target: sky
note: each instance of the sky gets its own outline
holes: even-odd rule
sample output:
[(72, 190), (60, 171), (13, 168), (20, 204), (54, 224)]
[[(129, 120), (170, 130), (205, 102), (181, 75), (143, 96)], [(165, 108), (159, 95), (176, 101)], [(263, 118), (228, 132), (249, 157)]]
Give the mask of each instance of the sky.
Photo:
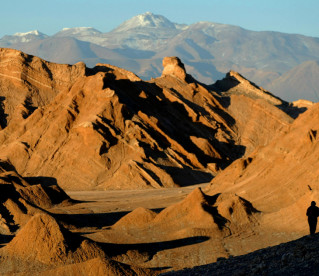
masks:
[(254, 31), (277, 31), (287, 33), (303, 34), (309, 36), (319, 37), (319, 0), (313, 0), (133, 0), (26, 0), (12, 0), (0, 2), (0, 38), (5, 35), (10, 35), (20, 32), (27, 32), (33, 30), (38, 30), (48, 35), (53, 35), (65, 27), (93, 27), (102, 32), (110, 31), (125, 21), (139, 14), (150, 12), (164, 16), (173, 22), (183, 24), (190, 24), (203, 21), (235, 25)]

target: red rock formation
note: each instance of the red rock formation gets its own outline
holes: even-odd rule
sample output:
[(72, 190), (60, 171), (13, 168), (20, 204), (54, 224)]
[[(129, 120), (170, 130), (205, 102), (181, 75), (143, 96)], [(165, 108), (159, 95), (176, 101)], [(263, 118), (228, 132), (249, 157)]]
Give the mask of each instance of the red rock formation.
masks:
[(1, 127), (4, 128), (10, 123), (14, 124), (16, 128), (21, 121), (29, 116), (34, 110), (51, 102), (60, 91), (67, 91), (73, 84), (77, 78), (84, 75), (86, 69), (84, 63), (79, 63), (73, 66), (56, 64), (47, 62), (37, 57), (30, 56), (18, 51), (4, 48), (0, 48), (0, 96), (1, 106), (0, 110), (1, 118)]
[(163, 65), (164, 69), (161, 76), (172, 75), (180, 79), (181, 80), (185, 81), (186, 77), (186, 73), (184, 65), (179, 58), (175, 57), (165, 57), (163, 60)]

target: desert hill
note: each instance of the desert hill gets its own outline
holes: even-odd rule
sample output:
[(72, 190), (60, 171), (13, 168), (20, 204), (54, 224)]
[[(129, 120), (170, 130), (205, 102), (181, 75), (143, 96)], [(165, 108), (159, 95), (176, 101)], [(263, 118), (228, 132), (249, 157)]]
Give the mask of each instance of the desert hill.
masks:
[[(182, 186), (210, 181), (217, 172), (238, 158), (251, 152), (258, 146), (266, 144), (278, 134), (285, 132), (293, 120), (289, 114), (291, 106), (237, 74), (233, 73), (212, 87), (206, 86), (198, 82), (187, 73), (183, 64), (178, 58), (164, 58), (163, 63), (164, 69), (161, 77), (146, 82), (131, 72), (111, 65), (99, 64), (93, 69), (86, 68), (83, 63), (72, 65), (62, 65), (51, 63), (15, 50), (2, 49), (0, 58), (3, 65), (0, 77), (0, 90), (2, 94), (2, 123), (3, 129), (0, 133), (1, 149), (1, 156), (8, 159), (22, 176), (42, 176), (55, 178), (63, 189), (117, 189)], [(304, 110), (296, 107), (295, 117)], [(254, 123), (253, 116), (259, 119), (258, 124)]]
[(216, 261), (217, 257), (227, 257), (231, 254), (239, 254), (260, 246), (262, 242), (243, 243), (239, 249), (236, 245), (237, 241), (234, 237), (243, 236), (258, 236), (258, 221), (261, 214), (247, 201), (233, 194), (217, 194), (211, 197), (204, 194), (201, 189), (197, 187), (181, 201), (165, 208), (158, 213), (142, 207), (136, 209), (124, 216), (113, 225), (99, 233), (92, 232), (86, 236), (101, 243), (106, 244), (106, 248), (111, 248), (111, 245), (117, 244), (113, 259), (122, 262), (151, 268), (164, 267), (179, 269), (186, 266), (191, 267), (199, 263), (204, 264)]
[(54, 275), (58, 274), (79, 275), (156, 275), (158, 272), (123, 264), (111, 260), (99, 245), (92, 241), (71, 232), (64, 228), (51, 216), (47, 214), (35, 214), (28, 222), (6, 246), (0, 249), (1, 266), (0, 273), (38, 273), (41, 275)]
[[(299, 231), (306, 228), (305, 215), (305, 208), (309, 205), (311, 200), (316, 200), (318, 197), (318, 164), (317, 156), (318, 144), (317, 134), (318, 114), (318, 105), (316, 104), (294, 121), (290, 126), (288, 132), (271, 141), (268, 145), (261, 147), (248, 156), (234, 162), (226, 169), (213, 179), (206, 191), (210, 194), (223, 191), (234, 192), (238, 195), (243, 197), (251, 202), (257, 209), (270, 214), (265, 216), (263, 223), (274, 229), (285, 229), (290, 227)], [(288, 219), (289, 225), (286, 225)]]
[(19, 228), (24, 226), (32, 217), (34, 215), (40, 213), (45, 213), (44, 208), (51, 208), (57, 204), (69, 205), (73, 202), (68, 195), (51, 179), (47, 178), (36, 177), (24, 178), (20, 176), (12, 165), (8, 161), (0, 160), (0, 180), (1, 178), (0, 187), (1, 191), (0, 196), (1, 201), (0, 210), (0, 214), (1, 218), (0, 223), (0, 233), (3, 235), (10, 235), (15, 233)]
[(292, 101), (298, 99), (304, 99), (306, 98), (314, 102), (318, 102), (319, 96), (318, 86), (319, 62), (318, 60), (313, 60), (311, 61), (306, 61), (301, 64), (296, 66), (290, 70), (286, 72), (276, 79), (270, 84), (266, 87), (272, 91), (282, 98)]
[(41, 275), (51, 275), (73, 273), (80, 275), (118, 275), (122, 274), (129, 275), (157, 275), (156, 271), (151, 271), (134, 266), (127, 265), (111, 260), (108, 256), (111, 252), (107, 253), (95, 242), (69, 231), (60, 224), (49, 211), (53, 207), (57, 208), (71, 206), (76, 202), (69, 197), (57, 184), (52, 183), (52, 179), (37, 177), (22, 178), (9, 162), (1, 160), (0, 165), (0, 245), (0, 273), (5, 274), (26, 273), (24, 274), (37, 273)]

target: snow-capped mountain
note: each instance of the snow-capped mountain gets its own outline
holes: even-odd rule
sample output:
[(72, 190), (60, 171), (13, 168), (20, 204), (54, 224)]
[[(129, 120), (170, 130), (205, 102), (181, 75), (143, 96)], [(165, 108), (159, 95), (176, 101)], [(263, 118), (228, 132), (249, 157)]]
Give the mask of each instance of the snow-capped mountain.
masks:
[(31, 31), (23, 33), (18, 32), (13, 35), (7, 35), (0, 39), (0, 45), (4, 45), (9, 46), (13, 44), (20, 43), (27, 43), (33, 41), (41, 40), (46, 38), (49, 36), (37, 30), (32, 30), (34, 31)]
[(160, 15), (156, 15), (150, 12), (146, 12), (146, 13), (138, 15), (126, 21), (113, 30), (113, 32), (125, 32), (133, 29), (140, 28), (164, 29), (177, 29), (182, 30), (188, 27), (187, 25), (174, 23), (170, 21), (165, 17)]
[(90, 27), (76, 27), (72, 28), (64, 28), (53, 36), (60, 37), (74, 37), (91, 36), (96, 36), (102, 34), (101, 32), (94, 28)]
[(167, 19), (166, 17), (147, 12), (136, 16), (126, 21), (113, 30), (109, 33), (104, 35), (105, 40), (102, 46), (123, 48), (125, 49), (130, 48), (139, 50), (154, 51), (160, 51), (164, 47), (165, 47), (170, 40), (188, 28), (188, 25), (174, 23)]
[(64, 37), (75, 38), (81, 41), (83, 41), (93, 43), (99, 45), (103, 45), (105, 39), (102, 37), (103, 33), (96, 29), (92, 27), (75, 27), (73, 28), (64, 28), (53, 36), (54, 37), (59, 38)]
[(161, 47), (165, 47), (168, 41), (189, 27), (187, 25), (174, 23), (163, 16), (154, 14), (147, 11), (146, 13), (136, 16), (126, 21), (109, 33), (102, 33), (95, 29), (89, 27), (69, 28), (65, 28), (53, 36), (58, 37), (73, 37), (80, 40), (96, 44), (103, 47), (112, 48), (110, 49), (118, 48), (127, 52), (128, 48), (137, 50), (148, 51), (159, 51)]

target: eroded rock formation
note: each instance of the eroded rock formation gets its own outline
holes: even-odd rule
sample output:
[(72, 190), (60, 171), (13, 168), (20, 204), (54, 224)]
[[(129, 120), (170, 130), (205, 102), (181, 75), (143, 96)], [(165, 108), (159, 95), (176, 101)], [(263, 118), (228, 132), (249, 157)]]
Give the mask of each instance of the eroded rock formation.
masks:
[[(231, 78), (236, 79), (238, 83), (222, 93), (199, 83), (187, 74), (181, 61), (175, 57), (168, 57), (163, 60), (164, 69), (162, 77), (145, 82), (129, 71), (108, 64), (98, 64), (94, 69), (88, 69), (81, 63), (70, 66), (50, 63), (14, 50), (2, 49), (0, 59), (1, 68), (0, 83), (3, 129), (0, 133), (0, 157), (9, 159), (21, 175), (54, 177), (62, 188), (75, 190), (149, 188), (181, 186), (210, 181), (220, 169), (227, 167), (234, 160), (269, 142), (278, 134), (285, 132), (292, 119), (281, 109), (276, 106), (278, 100), (233, 72)], [(229, 75), (218, 87), (227, 87)], [(255, 95), (268, 95), (256, 101)], [(251, 118), (258, 117), (258, 123)]]

